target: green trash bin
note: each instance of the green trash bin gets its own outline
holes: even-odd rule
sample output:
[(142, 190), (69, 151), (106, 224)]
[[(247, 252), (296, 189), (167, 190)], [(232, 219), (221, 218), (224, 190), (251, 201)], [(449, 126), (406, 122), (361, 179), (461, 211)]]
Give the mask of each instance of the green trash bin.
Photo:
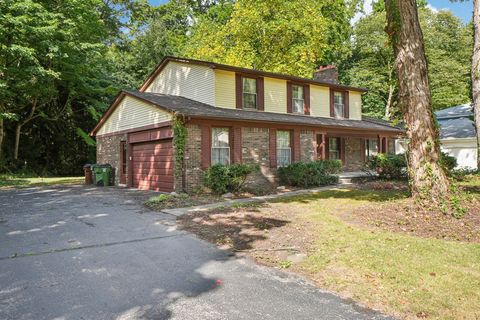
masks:
[(95, 165), (93, 166), (94, 178), (95, 184), (98, 186), (107, 186), (111, 185), (111, 181), (112, 167), (109, 165)]

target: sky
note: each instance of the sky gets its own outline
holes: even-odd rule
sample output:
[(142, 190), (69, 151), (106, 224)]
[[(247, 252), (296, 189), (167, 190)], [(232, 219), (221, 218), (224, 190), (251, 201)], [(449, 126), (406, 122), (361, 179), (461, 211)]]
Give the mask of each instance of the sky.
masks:
[[(452, 2), (449, 0), (427, 0), (428, 4), (432, 9), (437, 10), (444, 10), (444, 9), (452, 11), (456, 15), (461, 18), (461, 20), (465, 23), (469, 22), (472, 16), (473, 6), (473, 0), (469, 0), (462, 2), (458, 1), (456, 2)], [(366, 13), (371, 12), (371, 4), (372, 0), (365, 0), (365, 9)], [(150, 4), (157, 5), (167, 2), (169, 0), (149, 0)], [(358, 20), (360, 16), (358, 16), (357, 19)]]

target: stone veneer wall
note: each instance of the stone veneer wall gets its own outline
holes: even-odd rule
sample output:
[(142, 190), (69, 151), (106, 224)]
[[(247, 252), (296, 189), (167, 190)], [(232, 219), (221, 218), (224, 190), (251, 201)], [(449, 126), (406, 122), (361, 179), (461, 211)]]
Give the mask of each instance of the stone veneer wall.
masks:
[[(203, 184), (203, 171), (201, 167), (201, 129), (199, 125), (193, 124), (186, 124), (187, 131), (187, 135), (184, 160), (185, 172), (184, 176), (186, 181), (185, 182), (186, 191), (190, 193), (195, 190), (195, 188), (201, 187)], [(182, 179), (175, 179), (176, 190), (182, 190)]]
[(313, 130), (301, 130), (300, 137), (300, 161), (303, 162), (307, 162), (314, 161), (314, 155), (315, 151), (314, 149), (316, 146), (316, 139), (315, 134)]
[[(108, 136), (104, 137), (100, 136), (96, 138), (96, 142), (97, 146), (96, 151), (97, 164), (108, 164), (112, 165), (114, 172), (114, 184), (118, 186), (120, 179), (120, 145), (121, 141), (126, 141), (126, 134), (120, 134), (116, 135)], [(129, 169), (127, 162), (127, 173)]]
[(256, 173), (249, 175), (245, 183), (245, 187), (250, 188), (262, 189), (263, 188), (271, 188), (276, 182), (276, 169), (270, 168), (269, 151), (269, 128), (258, 128), (244, 127), (242, 130), (242, 162), (249, 164), (258, 164), (260, 167), (260, 171)]
[(345, 138), (345, 156), (346, 164), (344, 167), (344, 171), (356, 171), (361, 170), (364, 166), (364, 162), (362, 152), (363, 148), (362, 147), (363, 139), (359, 138)]

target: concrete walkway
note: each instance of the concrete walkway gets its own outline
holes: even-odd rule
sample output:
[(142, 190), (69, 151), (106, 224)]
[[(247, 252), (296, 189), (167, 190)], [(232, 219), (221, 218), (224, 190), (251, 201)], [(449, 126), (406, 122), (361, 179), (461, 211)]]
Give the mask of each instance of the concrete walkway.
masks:
[(276, 199), (294, 196), (316, 193), (322, 191), (332, 190), (336, 190), (348, 187), (348, 183), (344, 185), (341, 184), (337, 185), (327, 186), (309, 189), (305, 189), (293, 191), (289, 191), (277, 194), (268, 195), (264, 196), (257, 196), (249, 198), (233, 199), (226, 199), (225, 201), (209, 204), (190, 207), (185, 208), (165, 209), (160, 212), (178, 217), (180, 216), (191, 213), (208, 211), (214, 209), (224, 207), (230, 207), (234, 205), (240, 204), (257, 203), (261, 203)]

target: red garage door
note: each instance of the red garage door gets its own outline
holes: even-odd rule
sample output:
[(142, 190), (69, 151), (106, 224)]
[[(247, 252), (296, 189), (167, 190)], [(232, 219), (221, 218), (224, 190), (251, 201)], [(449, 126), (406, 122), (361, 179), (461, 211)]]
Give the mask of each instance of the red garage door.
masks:
[(168, 192), (173, 191), (173, 187), (174, 179), (173, 175), (174, 171), (173, 164), (173, 152), (172, 139), (167, 140), (142, 143), (137, 143), (132, 145), (132, 156), (133, 174), (132, 181), (133, 187), (145, 190), (152, 190)]

